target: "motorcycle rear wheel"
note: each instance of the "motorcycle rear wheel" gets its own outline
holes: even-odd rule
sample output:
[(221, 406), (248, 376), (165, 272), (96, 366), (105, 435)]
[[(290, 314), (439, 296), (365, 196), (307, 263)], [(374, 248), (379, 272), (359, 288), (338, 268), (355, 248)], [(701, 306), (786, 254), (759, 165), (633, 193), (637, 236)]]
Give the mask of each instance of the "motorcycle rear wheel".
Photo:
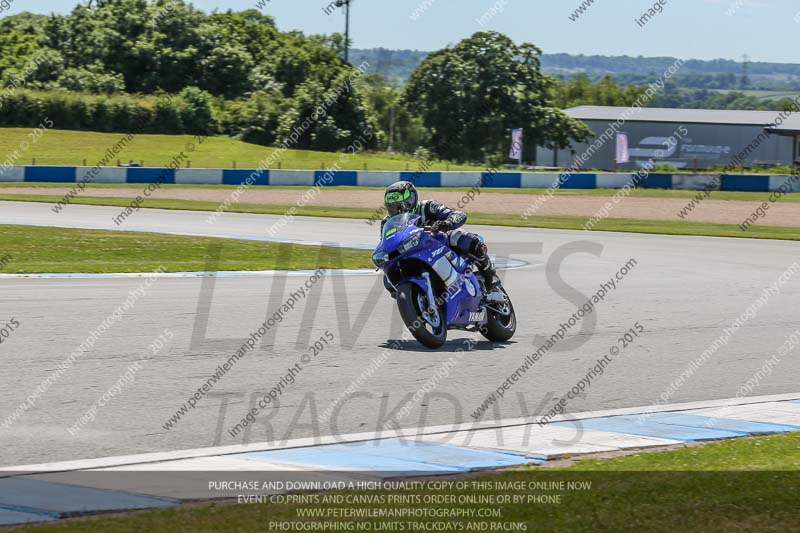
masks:
[(427, 303), (427, 295), (420, 287), (412, 283), (403, 283), (397, 287), (397, 303), (400, 314), (407, 328), (417, 340), (427, 348), (438, 349), (446, 342), (447, 334), (446, 318), (442, 306), (437, 306), (434, 310), (435, 316), (430, 317), (430, 321), (423, 316), (427, 313), (423, 303)]

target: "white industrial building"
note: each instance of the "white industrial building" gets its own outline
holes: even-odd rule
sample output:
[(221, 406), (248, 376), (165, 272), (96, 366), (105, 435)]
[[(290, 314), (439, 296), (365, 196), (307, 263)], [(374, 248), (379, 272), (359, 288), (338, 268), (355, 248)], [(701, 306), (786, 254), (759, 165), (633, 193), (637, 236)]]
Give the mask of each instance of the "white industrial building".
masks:
[[(798, 162), (800, 155), (800, 107), (795, 111), (758, 111), (650, 108), (631, 109), (622, 107), (580, 106), (565, 110), (566, 114), (587, 124), (596, 136), (587, 142), (574, 144), (571, 150), (553, 150), (541, 147), (537, 148), (537, 165), (569, 168), (576, 163), (575, 169), (630, 170), (649, 166), (651, 160), (657, 163), (666, 162), (679, 169), (699, 169), (732, 164), (750, 168), (756, 165), (791, 165)], [(627, 134), (629, 162), (617, 164), (616, 159), (616, 132)]]

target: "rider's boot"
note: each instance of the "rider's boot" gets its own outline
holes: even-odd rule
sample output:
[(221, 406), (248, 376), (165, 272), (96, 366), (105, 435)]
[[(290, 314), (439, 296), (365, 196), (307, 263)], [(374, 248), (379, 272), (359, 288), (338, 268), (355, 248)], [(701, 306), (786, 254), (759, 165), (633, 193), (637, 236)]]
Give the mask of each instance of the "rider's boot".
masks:
[(501, 281), (497, 275), (494, 263), (489, 256), (485, 243), (480, 243), (473, 253), (476, 259), (475, 263), (479, 270), (484, 280), (485, 294), (485, 300), (490, 302), (495, 301), (505, 301), (505, 297), (501, 290)]

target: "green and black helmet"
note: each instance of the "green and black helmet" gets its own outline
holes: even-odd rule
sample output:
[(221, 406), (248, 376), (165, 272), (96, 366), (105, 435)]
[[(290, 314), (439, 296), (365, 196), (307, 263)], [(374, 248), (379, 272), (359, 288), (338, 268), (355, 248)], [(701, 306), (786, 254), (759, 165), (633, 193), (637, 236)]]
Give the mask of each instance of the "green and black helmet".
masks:
[(389, 216), (394, 216), (398, 214), (414, 212), (417, 208), (419, 199), (417, 191), (413, 184), (407, 181), (398, 181), (387, 187), (384, 198), (385, 206)]

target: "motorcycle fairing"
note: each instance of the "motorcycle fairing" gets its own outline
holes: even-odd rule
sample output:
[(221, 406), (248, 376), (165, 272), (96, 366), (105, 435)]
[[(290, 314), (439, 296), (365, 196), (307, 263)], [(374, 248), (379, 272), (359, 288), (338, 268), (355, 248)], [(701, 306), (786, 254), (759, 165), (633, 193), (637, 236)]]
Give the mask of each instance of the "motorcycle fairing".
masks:
[[(375, 251), (387, 254), (388, 260), (380, 266), (387, 275), (399, 271), (400, 263), (407, 264), (417, 261), (425, 265), (423, 268), (439, 278), (445, 289), (444, 295), (445, 315), (448, 327), (463, 327), (487, 324), (487, 311), (481, 306), (482, 294), (481, 286), (475, 274), (468, 270), (470, 263), (449, 247), (446, 234), (431, 235), (416, 225), (421, 217), (414, 215), (406, 214), (393, 217), (384, 229), (382, 239)], [(398, 279), (395, 285), (406, 282), (411, 282), (427, 292), (429, 282), (422, 276), (405, 274)], [(416, 246), (402, 254), (398, 250), (406, 241), (420, 233), (419, 242)]]

